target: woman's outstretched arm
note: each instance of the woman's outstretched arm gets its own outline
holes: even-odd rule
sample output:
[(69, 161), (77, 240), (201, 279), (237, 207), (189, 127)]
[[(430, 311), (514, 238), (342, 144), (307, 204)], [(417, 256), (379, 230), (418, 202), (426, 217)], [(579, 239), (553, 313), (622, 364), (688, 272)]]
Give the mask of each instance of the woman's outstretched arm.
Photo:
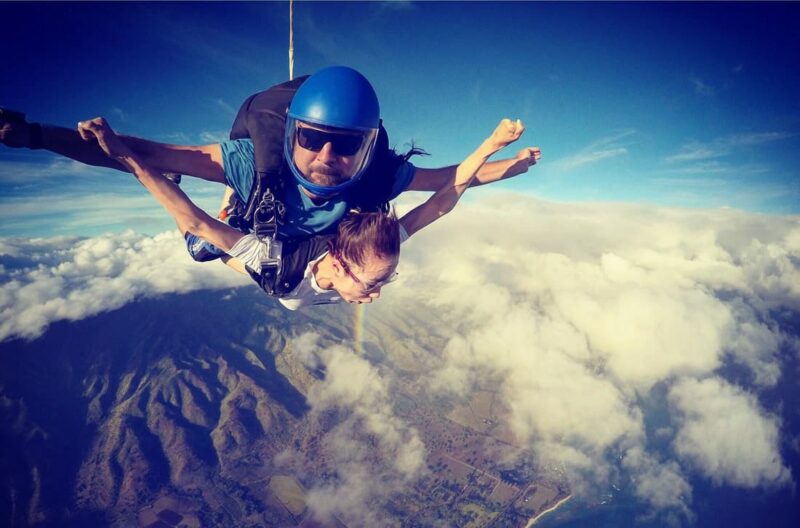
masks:
[[(525, 130), (524, 126), (520, 120), (503, 119), (489, 138), (488, 138), (458, 166), (453, 175), (428, 200), (405, 215), (399, 220), (409, 237), (449, 212), (454, 208), (462, 195), (472, 183), (480, 168), (485, 164), (489, 157), (501, 149), (517, 140)], [(541, 156), (541, 151), (535, 146), (531, 151), (534, 164)]]
[(195, 205), (181, 189), (158, 172), (143, 162), (140, 157), (113, 131), (103, 117), (92, 119), (78, 123), (78, 130), (82, 138), (88, 141), (96, 139), (99, 145), (108, 156), (118, 162), (134, 175), (151, 194), (173, 217), (182, 233), (189, 232), (201, 237), (223, 250), (228, 251), (244, 234), (224, 223), (213, 218)]

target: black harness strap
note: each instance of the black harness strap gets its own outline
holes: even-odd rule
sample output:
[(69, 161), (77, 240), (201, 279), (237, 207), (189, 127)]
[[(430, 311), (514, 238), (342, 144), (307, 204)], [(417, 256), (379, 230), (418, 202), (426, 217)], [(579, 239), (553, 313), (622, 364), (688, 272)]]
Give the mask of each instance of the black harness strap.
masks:
[(283, 136), (285, 129), (285, 114), (274, 108), (251, 108), (256, 97), (262, 94), (257, 94), (246, 102), (243, 108), (247, 107), (246, 113), (242, 114), (246, 129), (254, 144), (255, 170), (253, 185), (245, 207), (237, 203), (229, 221), (230, 225), (245, 232), (251, 230), (263, 245), (260, 262), (261, 272), (259, 284), (272, 297), (277, 294), (277, 284), (282, 271), (283, 244), (278, 238), (278, 230), (284, 219), (285, 213), (285, 206), (277, 197), (282, 184), (281, 172), (283, 161)]
[(277, 237), (279, 223), (282, 223), (285, 213), (285, 206), (281, 201), (277, 200), (274, 193), (269, 184), (277, 180), (277, 175), (269, 172), (257, 172), (256, 178), (264, 189), (260, 194), (261, 198), (252, 216), (253, 220), (253, 231), (257, 238), (266, 246), (260, 262), (262, 278), (261, 284), (269, 295), (275, 295), (277, 286), (282, 269), (283, 244)]

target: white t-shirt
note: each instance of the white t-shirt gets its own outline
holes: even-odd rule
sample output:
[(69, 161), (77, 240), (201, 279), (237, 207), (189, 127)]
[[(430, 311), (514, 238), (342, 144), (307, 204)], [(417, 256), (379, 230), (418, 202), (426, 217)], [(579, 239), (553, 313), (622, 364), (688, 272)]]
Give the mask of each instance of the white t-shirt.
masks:
[[(342, 298), (335, 289), (327, 290), (321, 288), (314, 277), (313, 270), (315, 264), (325, 257), (327, 251), (306, 265), (303, 278), (294, 290), (278, 300), (286, 309), (295, 310), (308, 306), (340, 302)], [(237, 259), (258, 274), (261, 270), (261, 261), (266, 255), (266, 245), (260, 241), (254, 234), (248, 234), (239, 239), (227, 254)]]
[[(308, 306), (337, 303), (343, 300), (335, 289), (327, 290), (321, 288), (314, 277), (313, 270), (315, 264), (324, 258), (328, 252), (326, 251), (309, 263), (305, 269), (303, 278), (293, 291), (277, 300), (286, 308), (294, 311)], [(261, 261), (266, 255), (266, 245), (260, 241), (254, 234), (247, 234), (237, 241), (228, 253), (232, 257), (236, 258), (258, 274), (261, 269)], [(408, 234), (401, 224), (400, 229), (400, 239), (403, 244), (408, 238)]]
[(288, 294), (278, 299), (281, 304), (286, 308), (294, 311), (309, 306), (338, 303), (343, 300), (339, 294), (335, 289), (325, 290), (319, 286), (313, 273), (314, 265), (325, 257), (328, 253), (327, 251), (318, 258), (308, 263), (303, 278), (295, 289)]

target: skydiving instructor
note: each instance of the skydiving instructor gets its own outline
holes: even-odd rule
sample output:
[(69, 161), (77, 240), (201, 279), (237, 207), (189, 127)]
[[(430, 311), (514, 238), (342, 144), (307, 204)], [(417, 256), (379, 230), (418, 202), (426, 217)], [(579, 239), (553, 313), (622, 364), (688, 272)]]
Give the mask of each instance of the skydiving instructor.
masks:
[[(277, 104), (281, 114), (266, 131), (275, 159), (281, 158), (279, 199), (285, 209), (278, 234), (284, 241), (333, 232), (344, 215), (353, 208), (370, 209), (382, 206), (406, 191), (436, 191), (455, 174), (456, 165), (430, 169), (413, 166), (407, 159), (422, 152), (416, 149), (402, 155), (389, 148), (388, 137), (381, 123), (378, 99), (370, 83), (358, 72), (348, 67), (334, 66), (325, 68), (306, 78), (295, 79), (254, 95), (243, 104), (232, 131), (232, 140), (201, 146), (170, 145), (129, 136), (120, 136), (123, 142), (145, 163), (160, 172), (187, 175), (223, 184), (233, 189), (235, 198), (241, 203), (248, 202), (258, 167), (256, 146), (244, 126), (257, 104)], [(27, 122), (21, 114), (0, 108), (0, 142), (11, 148), (44, 149), (90, 165), (103, 166), (129, 172), (128, 168), (109, 158), (95, 142), (84, 141), (76, 130)], [(470, 186), (480, 185), (523, 174), (534, 163), (533, 148), (524, 148), (515, 157), (484, 164)], [(195, 260), (210, 260), (225, 254), (190, 233), (185, 233), (188, 250)], [(285, 107), (280, 97), (289, 98)]]

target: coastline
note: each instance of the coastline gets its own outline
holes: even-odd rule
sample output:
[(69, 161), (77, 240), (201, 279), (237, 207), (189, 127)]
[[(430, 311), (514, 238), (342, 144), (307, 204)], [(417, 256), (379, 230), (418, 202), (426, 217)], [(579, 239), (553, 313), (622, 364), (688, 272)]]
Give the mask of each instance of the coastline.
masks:
[(531, 528), (540, 518), (549, 513), (555, 510), (561, 506), (572, 498), (572, 494), (569, 494), (564, 498), (555, 503), (553, 506), (539, 513), (535, 516), (531, 518), (525, 526), (525, 528)]

